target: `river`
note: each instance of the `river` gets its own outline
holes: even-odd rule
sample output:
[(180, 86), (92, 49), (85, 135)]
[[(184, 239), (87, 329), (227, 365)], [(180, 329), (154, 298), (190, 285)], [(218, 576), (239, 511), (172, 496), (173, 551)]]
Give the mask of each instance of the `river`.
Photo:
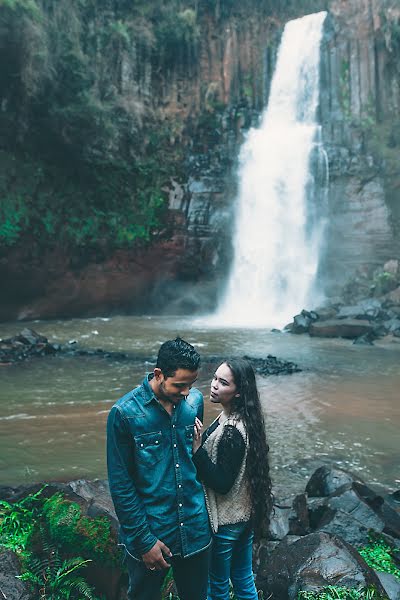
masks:
[[(134, 362), (93, 357), (52, 356), (0, 367), (0, 484), (11, 485), (42, 481), (105, 477), (105, 425), (107, 414), (114, 401), (139, 383), (145, 372), (151, 370), (153, 362), (145, 359), (155, 357), (161, 342), (178, 334), (195, 345), (202, 355), (248, 355), (262, 357), (270, 354), (295, 362), (303, 369), (301, 373), (257, 378), (267, 425), (273, 483), (279, 497), (302, 491), (307, 479), (316, 467), (322, 464), (334, 464), (352, 471), (377, 488), (400, 489), (399, 448), (400, 410), (400, 340), (394, 339), (371, 346), (356, 346), (345, 340), (326, 340), (273, 332), (266, 329), (237, 329), (209, 328), (188, 318), (162, 317), (118, 317), (0, 324), (0, 337), (13, 336), (25, 326), (31, 327), (54, 342), (65, 343), (74, 339), (83, 347), (133, 352), (144, 359)], [(211, 422), (218, 410), (209, 404), (207, 394), (214, 364), (204, 363), (197, 385), (206, 397), (205, 423)]]

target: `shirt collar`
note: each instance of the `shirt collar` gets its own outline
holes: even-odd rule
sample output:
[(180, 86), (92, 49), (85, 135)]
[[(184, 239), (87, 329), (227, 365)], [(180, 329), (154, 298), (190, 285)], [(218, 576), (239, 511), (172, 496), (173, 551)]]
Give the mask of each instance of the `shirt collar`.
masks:
[(144, 389), (145, 394), (144, 403), (146, 405), (150, 403), (153, 399), (156, 399), (156, 397), (151, 386), (150, 387), (150, 382), (154, 377), (154, 373), (149, 373), (144, 379), (142, 384)]

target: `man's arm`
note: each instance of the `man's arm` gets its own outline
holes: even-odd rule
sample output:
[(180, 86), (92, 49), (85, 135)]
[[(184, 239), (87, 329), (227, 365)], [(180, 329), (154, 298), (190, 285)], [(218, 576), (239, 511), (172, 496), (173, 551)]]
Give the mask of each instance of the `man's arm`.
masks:
[(152, 534), (148, 525), (146, 513), (136, 489), (132, 478), (134, 471), (134, 447), (131, 436), (119, 409), (115, 405), (110, 412), (107, 423), (107, 454), (108, 472), (111, 494), (119, 522), (126, 538), (128, 552), (136, 556), (142, 556), (144, 561), (149, 568), (165, 568), (169, 565), (162, 559), (162, 553), (169, 555), (169, 549)]

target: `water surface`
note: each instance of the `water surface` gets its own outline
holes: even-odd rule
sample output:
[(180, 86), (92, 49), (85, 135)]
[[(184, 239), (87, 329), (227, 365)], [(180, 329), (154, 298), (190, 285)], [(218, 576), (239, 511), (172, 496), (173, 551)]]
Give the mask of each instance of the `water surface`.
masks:
[[(391, 489), (400, 488), (399, 451), (400, 408), (400, 342), (395, 339), (372, 347), (356, 346), (345, 340), (324, 340), (254, 329), (211, 329), (183, 318), (114, 317), (110, 319), (80, 319), (25, 323), (0, 324), (0, 337), (12, 336), (27, 325), (48, 337), (50, 341), (64, 343), (75, 340), (84, 347), (133, 352), (139, 359), (135, 361), (118, 361), (95, 357), (58, 356), (36, 359), (0, 368), (0, 484), (18, 484), (42, 480), (105, 477), (105, 423), (108, 411), (116, 399), (140, 383), (145, 373), (152, 369), (153, 361), (162, 342), (178, 334), (195, 345), (203, 356), (217, 355), (228, 356), (246, 354), (261, 357), (271, 354), (298, 363), (303, 372), (295, 374), (257, 378), (265, 414), (271, 453), (271, 467), (275, 488), (280, 496), (304, 490), (306, 480), (317, 466), (328, 462), (349, 469), (378, 488), (382, 485)], [(217, 413), (216, 407), (209, 404), (207, 393), (215, 364), (205, 362), (197, 384), (206, 397), (205, 423), (209, 423)]]

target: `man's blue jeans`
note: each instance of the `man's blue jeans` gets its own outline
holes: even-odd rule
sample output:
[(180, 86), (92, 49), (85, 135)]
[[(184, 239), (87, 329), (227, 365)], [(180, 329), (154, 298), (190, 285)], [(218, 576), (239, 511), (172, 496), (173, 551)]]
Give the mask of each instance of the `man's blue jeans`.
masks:
[(253, 533), (248, 522), (220, 526), (214, 537), (211, 552), (211, 558), (209, 576), (208, 600), (229, 600), (229, 580), (231, 580), (237, 600), (257, 600), (258, 596), (256, 591), (252, 569), (252, 551)]

